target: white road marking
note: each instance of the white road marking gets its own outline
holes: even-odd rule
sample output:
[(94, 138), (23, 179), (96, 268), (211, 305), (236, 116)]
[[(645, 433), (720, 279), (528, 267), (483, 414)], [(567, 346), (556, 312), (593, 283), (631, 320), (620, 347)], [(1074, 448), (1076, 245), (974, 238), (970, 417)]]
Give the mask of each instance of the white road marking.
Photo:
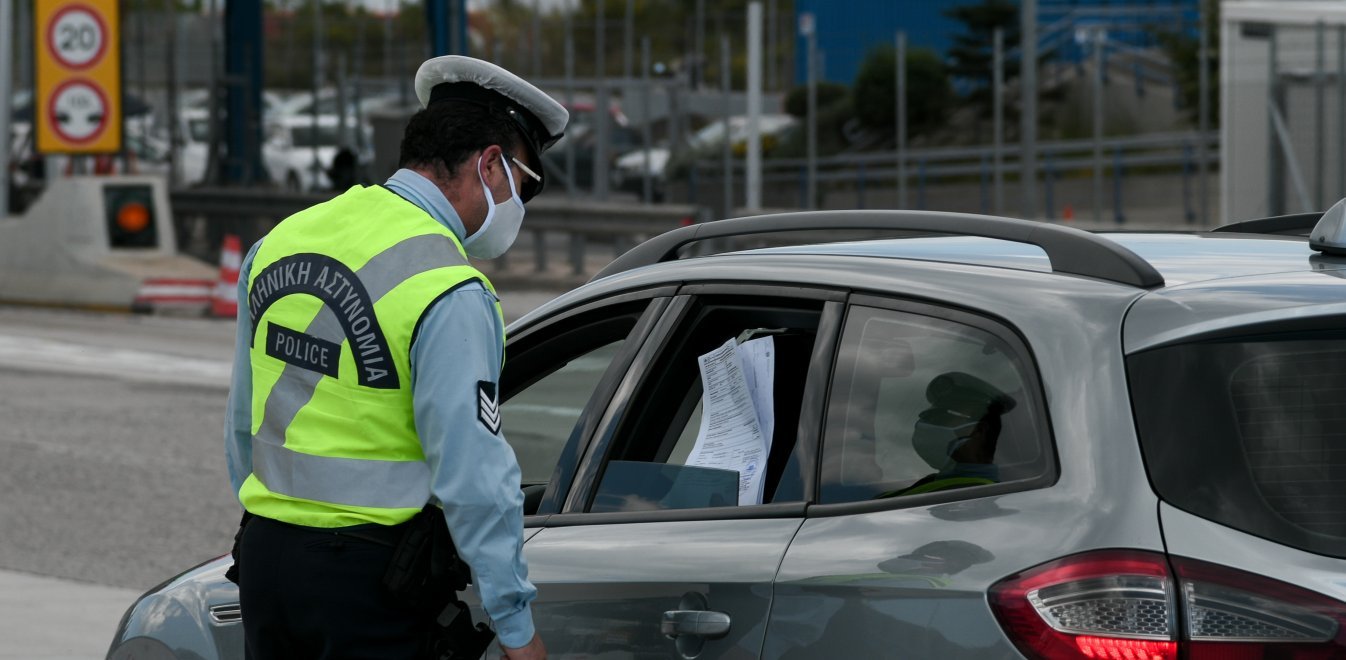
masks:
[(0, 334), (0, 368), (109, 377), (142, 382), (149, 382), (228, 387), (232, 366), (228, 361), (187, 357), (159, 352), (99, 346), (27, 336)]

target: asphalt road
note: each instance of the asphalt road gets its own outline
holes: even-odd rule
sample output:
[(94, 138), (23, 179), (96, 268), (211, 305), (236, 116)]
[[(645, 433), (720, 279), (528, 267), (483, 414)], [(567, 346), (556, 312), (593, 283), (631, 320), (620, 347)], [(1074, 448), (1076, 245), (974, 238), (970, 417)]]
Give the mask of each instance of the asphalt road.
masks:
[[(221, 439), (234, 328), (230, 321), (133, 316), (0, 307), (0, 531), (0, 569), (119, 587), (147, 589), (185, 569), (228, 551), (239, 510), (228, 486)], [(501, 292), (511, 319), (551, 298), (553, 293)]]

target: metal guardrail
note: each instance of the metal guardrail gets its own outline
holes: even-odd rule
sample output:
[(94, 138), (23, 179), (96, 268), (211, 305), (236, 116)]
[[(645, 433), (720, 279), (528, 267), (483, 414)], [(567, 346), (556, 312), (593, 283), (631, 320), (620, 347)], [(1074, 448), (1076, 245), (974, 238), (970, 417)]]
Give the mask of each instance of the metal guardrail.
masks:
[[(528, 203), (522, 231), (533, 234), (534, 272), (548, 272), (550, 254), (554, 249), (548, 236), (559, 234), (567, 237), (569, 261), (573, 274), (584, 273), (589, 242), (613, 246), (614, 257), (645, 238), (707, 219), (705, 210), (698, 206), (674, 204), (655, 205), (603, 202), (543, 196)], [(170, 195), (174, 215), (180, 225), (180, 235), (191, 235), (190, 231), (182, 231), (182, 224), (199, 219), (205, 219), (205, 247), (195, 251), (213, 250), (224, 233), (238, 234), (247, 246), (257, 240), (284, 218), (334, 197), (335, 192), (305, 193), (249, 188), (189, 188), (172, 191)], [(494, 261), (496, 267), (505, 267), (505, 256)], [(208, 260), (214, 260), (215, 254), (196, 254)]]

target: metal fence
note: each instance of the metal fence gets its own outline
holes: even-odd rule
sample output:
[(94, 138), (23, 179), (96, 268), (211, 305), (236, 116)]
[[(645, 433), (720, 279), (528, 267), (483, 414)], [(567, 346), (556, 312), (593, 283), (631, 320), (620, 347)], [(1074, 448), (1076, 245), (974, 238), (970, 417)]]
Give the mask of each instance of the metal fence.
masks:
[[(817, 159), (818, 200), (808, 200), (808, 159), (766, 159), (764, 169), (766, 207), (882, 208), (905, 208), (1019, 215), (1018, 196), (1004, 192), (1021, 175), (1020, 149), (1012, 144), (1001, 147), (998, 159), (995, 148), (973, 147), (910, 149), (901, 160), (896, 152), (859, 153)], [(1194, 131), (1107, 138), (1039, 142), (1036, 175), (1040, 182), (1042, 219), (1065, 218), (1065, 199), (1085, 202), (1094, 209), (1093, 220), (1123, 223), (1128, 219), (1128, 205), (1163, 205), (1179, 211), (1175, 219), (1194, 224), (1200, 220), (1199, 181), (1203, 154), (1209, 168), (1218, 163), (1219, 132), (1198, 133)], [(700, 160), (692, 164), (684, 178), (684, 187), (673, 198), (706, 204), (724, 216), (743, 203), (738, 185), (723, 186), (723, 160)], [(1157, 200), (1153, 190), (1127, 195), (1127, 184), (1143, 174), (1173, 182)], [(742, 181), (745, 173), (741, 162), (731, 162), (730, 182)], [(902, 205), (899, 192), (901, 175), (909, 192), (907, 203)], [(1091, 185), (1096, 178), (1105, 185)], [(1070, 196), (1062, 190), (1072, 186)]]

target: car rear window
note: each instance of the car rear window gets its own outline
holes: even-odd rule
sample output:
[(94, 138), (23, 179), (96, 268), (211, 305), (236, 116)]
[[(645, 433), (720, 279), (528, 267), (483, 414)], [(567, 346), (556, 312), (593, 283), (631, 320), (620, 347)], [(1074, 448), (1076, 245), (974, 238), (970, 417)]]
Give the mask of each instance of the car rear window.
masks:
[(1136, 420), (1149, 474), (1162, 499), (1194, 514), (1283, 544), (1325, 555), (1346, 558), (1346, 330), (1286, 333), (1267, 333), (1162, 347), (1128, 357), (1128, 370)]

